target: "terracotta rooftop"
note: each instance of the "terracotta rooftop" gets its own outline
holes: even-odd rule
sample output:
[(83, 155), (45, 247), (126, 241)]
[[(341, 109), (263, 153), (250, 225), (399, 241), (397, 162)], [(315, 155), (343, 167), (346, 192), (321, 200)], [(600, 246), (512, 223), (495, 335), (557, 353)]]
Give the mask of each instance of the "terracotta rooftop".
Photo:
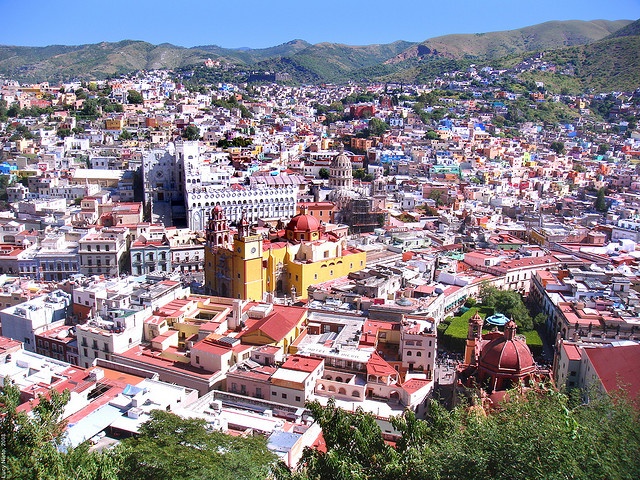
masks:
[(257, 321), (241, 334), (243, 337), (254, 332), (261, 331), (263, 334), (277, 342), (281, 341), (293, 328), (301, 322), (306, 313), (306, 308), (289, 306), (273, 305), (273, 312), (264, 318)]
[(313, 372), (323, 361), (323, 359), (314, 358), (306, 356), (298, 355), (291, 355), (284, 363), (282, 367), (287, 369), (300, 371), (307, 372)]
[(384, 376), (397, 375), (398, 372), (377, 353), (373, 352), (367, 364), (367, 375)]
[(640, 344), (635, 345), (586, 349), (586, 353), (606, 391), (611, 393), (620, 388), (627, 394), (629, 399), (636, 399), (640, 391)]

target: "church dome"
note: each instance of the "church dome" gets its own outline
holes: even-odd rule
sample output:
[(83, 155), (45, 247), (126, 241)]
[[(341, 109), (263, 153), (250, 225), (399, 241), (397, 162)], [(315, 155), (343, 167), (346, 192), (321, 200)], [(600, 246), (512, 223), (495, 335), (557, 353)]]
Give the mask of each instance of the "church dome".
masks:
[(311, 215), (302, 213), (295, 216), (291, 219), (285, 228), (287, 239), (292, 240), (305, 240), (307, 241), (319, 239), (321, 225), (319, 220), (315, 217)]
[(338, 169), (345, 169), (352, 170), (352, 164), (350, 158), (343, 152), (334, 157), (331, 164), (331, 168)]
[(515, 336), (515, 331), (516, 327), (514, 322), (510, 321), (505, 327), (505, 331), (504, 336), (495, 339), (484, 345), (480, 354), (478, 365), (480, 369), (492, 375), (522, 377), (533, 373), (536, 369), (535, 363), (530, 350), (523, 340)]

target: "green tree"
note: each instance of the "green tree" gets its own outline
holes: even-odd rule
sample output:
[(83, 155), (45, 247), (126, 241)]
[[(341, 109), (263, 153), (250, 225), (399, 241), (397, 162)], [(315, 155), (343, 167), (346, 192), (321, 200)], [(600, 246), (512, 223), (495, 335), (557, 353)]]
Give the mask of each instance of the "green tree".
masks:
[(120, 134), (119, 136), (119, 140), (123, 141), (130, 140), (134, 137), (133, 136), (128, 130), (124, 129), (123, 129)]
[(563, 142), (559, 141), (552, 141), (550, 145), (550, 149), (559, 155), (563, 155), (565, 152), (565, 145)]
[(127, 102), (131, 104), (143, 104), (144, 100), (142, 94), (139, 92), (135, 90), (128, 90), (127, 97)]
[(231, 145), (235, 147), (240, 147), (242, 148), (250, 146), (253, 142), (252, 139), (244, 137), (239, 136), (232, 138)]
[(640, 431), (639, 410), (622, 395), (613, 399), (607, 396), (593, 398), (589, 403), (573, 402), (571, 397), (547, 387), (521, 392), (512, 389), (503, 402), (487, 413), (479, 407), (464, 405), (448, 411), (436, 402), (431, 402), (426, 420), (418, 420), (410, 409), (391, 421), (399, 436), (395, 449), (382, 442), (380, 429), (372, 415), (359, 411), (354, 414), (338, 411), (332, 403), (324, 408), (313, 404), (309, 407), (322, 428), (328, 451), (305, 450), (299, 469), (294, 474), (281, 466), (275, 472), (277, 480), (308, 480), (353, 478), (377, 480), (396, 479), (416, 480), (431, 479), (519, 479), (545, 478), (554, 479), (573, 478), (577, 479), (608, 478), (626, 479), (639, 478)]
[(0, 99), (0, 122), (5, 122), (8, 118), (8, 108), (6, 100), (2, 99)]
[(4, 478), (28, 480), (51, 479), (69, 479), (86, 480), (115, 479), (118, 466), (118, 458), (109, 454), (102, 455), (88, 451), (89, 446), (86, 442), (75, 448), (67, 448), (63, 454), (58, 447), (63, 443), (65, 423), (61, 418), (70, 396), (68, 390), (62, 393), (52, 390), (46, 396), (40, 395), (30, 414), (17, 410), (20, 403), (20, 391), (10, 380), (6, 379), (0, 395), (0, 436), (2, 440), (2, 463), (0, 467), (0, 475)]
[(174, 414), (159, 410), (151, 411), (151, 419), (140, 427), (140, 435), (123, 441), (117, 451), (122, 457), (122, 464), (118, 478), (127, 479), (155, 480), (163, 478), (180, 479), (214, 479), (225, 480), (262, 479), (268, 477), (269, 471), (276, 458), (267, 448), (265, 438), (260, 436), (250, 437), (232, 437), (219, 432), (208, 431), (205, 420), (195, 419), (184, 419)]
[(186, 139), (192, 141), (199, 140), (200, 138), (200, 132), (198, 128), (194, 125), (189, 125), (184, 129), (182, 137)]
[(321, 179), (329, 179), (330, 175), (330, 173), (329, 169), (323, 167), (323, 168), (320, 169), (318, 174)]
[(363, 169), (357, 169), (353, 171), (353, 178), (361, 180), (365, 182), (369, 182), (373, 181), (373, 175), (368, 173)]
[(59, 138), (63, 139), (71, 135), (72, 133), (70, 129), (66, 128), (59, 128), (56, 133)]
[(87, 99), (88, 97), (87, 93), (85, 92), (83, 88), (80, 88), (76, 90), (75, 93), (77, 99)]
[(429, 130), (425, 135), (425, 139), (430, 140), (435, 140), (439, 138), (439, 136), (437, 132), (433, 130)]
[(606, 155), (607, 153), (610, 149), (610, 145), (606, 143), (603, 143), (598, 146), (598, 148), (597, 153), (600, 155)]
[(541, 312), (540, 311), (533, 319), (533, 323), (534, 327), (536, 327), (541, 326), (545, 324), (547, 319), (547, 315), (545, 313)]
[(605, 197), (606, 196), (606, 192), (604, 187), (602, 187), (598, 190), (596, 199), (594, 203), (594, 208), (599, 212), (606, 212), (608, 209)]
[[(398, 453), (384, 441), (381, 430), (373, 416), (359, 409), (353, 414), (335, 406), (335, 401), (330, 399), (327, 406), (323, 408), (318, 402), (313, 402), (308, 405), (314, 419), (322, 427), (323, 435), (327, 448), (326, 453), (315, 450), (305, 449), (301, 462), (304, 467), (300, 476), (295, 475), (288, 478), (309, 478), (342, 480), (361, 479), (397, 479)], [(279, 471), (276, 478), (287, 478), (287, 474)]]
[(385, 122), (377, 118), (371, 118), (369, 121), (368, 127), (370, 134), (375, 136), (379, 136), (385, 133), (391, 127)]
[(484, 305), (494, 308), (497, 312), (501, 313), (510, 318), (523, 330), (533, 330), (533, 321), (522, 299), (522, 297), (518, 292), (507, 290), (502, 290), (490, 285), (482, 285), (480, 289), (479, 295)]
[(80, 111), (80, 115), (84, 117), (91, 118), (97, 118), (99, 112), (98, 109), (98, 101), (95, 99), (88, 99), (83, 102), (82, 107)]
[(21, 110), (18, 103), (14, 103), (8, 108), (7, 112), (7, 116), (10, 118), (14, 118), (20, 116)]

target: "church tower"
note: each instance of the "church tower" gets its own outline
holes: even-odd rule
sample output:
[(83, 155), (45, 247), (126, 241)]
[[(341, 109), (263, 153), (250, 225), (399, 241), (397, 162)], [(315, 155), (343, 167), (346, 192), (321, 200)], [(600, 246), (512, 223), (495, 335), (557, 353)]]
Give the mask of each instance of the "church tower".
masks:
[(233, 298), (238, 298), (247, 300), (261, 301), (263, 298), (263, 275), (264, 271), (262, 263), (262, 235), (251, 234), (249, 223), (246, 218), (246, 212), (243, 212), (238, 228), (238, 232), (235, 237), (233, 243), (233, 260), (232, 271), (234, 275), (233, 280)]
[(208, 221), (205, 233), (206, 244), (204, 253), (205, 269), (205, 287), (208, 293), (225, 297), (231, 296), (232, 288), (232, 274), (231, 269), (233, 252), (229, 230), (226, 217), (223, 209), (218, 205), (212, 210), (212, 214)]
[(478, 359), (478, 350), (480, 345), (480, 341), (482, 337), (482, 330), (483, 320), (477, 312), (474, 316), (469, 319), (468, 328), (468, 333), (466, 342), (464, 364), (469, 365), (476, 364)]
[(212, 214), (208, 222), (206, 230), (206, 239), (207, 245), (210, 249), (217, 248), (230, 248), (230, 234), (226, 218), (224, 211), (220, 205), (218, 205), (212, 210)]

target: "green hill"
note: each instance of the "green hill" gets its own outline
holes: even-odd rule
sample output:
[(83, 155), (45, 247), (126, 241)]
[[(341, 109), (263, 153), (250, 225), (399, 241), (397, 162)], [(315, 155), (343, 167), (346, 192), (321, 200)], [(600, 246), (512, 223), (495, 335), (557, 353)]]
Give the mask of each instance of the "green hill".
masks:
[[(636, 60), (631, 49), (640, 28), (637, 23), (627, 20), (611, 21), (597, 20), (593, 21), (555, 21), (509, 31), (436, 37), (419, 44), (403, 41), (377, 45), (355, 46), (332, 43), (310, 44), (301, 40), (294, 40), (274, 47), (259, 49), (238, 48), (232, 49), (209, 45), (187, 48), (167, 44), (155, 45), (140, 41), (105, 42), (91, 45), (34, 47), (0, 46), (0, 76), (25, 82), (100, 79), (141, 70), (162, 69), (179, 69), (185, 71), (203, 63), (206, 58), (220, 59), (235, 65), (234, 76), (246, 79), (251, 71), (287, 72), (295, 82), (307, 83), (357, 81), (425, 81), (447, 71), (464, 68), (474, 61), (494, 61), (509, 55), (515, 61), (527, 52), (560, 50), (555, 53), (557, 62), (574, 63), (580, 82), (593, 82), (598, 86), (610, 85), (600, 74), (611, 67), (609, 78), (619, 85), (630, 85), (637, 77)], [(213, 68), (206, 76), (216, 75)], [(218, 73), (231, 75), (227, 69)], [(574, 50), (562, 48), (576, 46)]]
[[(568, 77), (576, 82), (581, 91), (591, 90), (597, 92), (621, 90), (626, 91), (631, 91), (640, 87), (640, 35), (608, 38), (586, 46), (574, 47), (547, 52), (544, 57), (547, 62), (554, 63), (561, 66), (572, 67), (575, 75)], [(545, 83), (550, 83), (558, 79), (566, 79), (568, 75), (555, 74)], [(542, 74), (533, 74), (532, 79), (544, 81)]]
[(388, 62), (397, 63), (411, 58), (436, 56), (457, 59), (472, 57), (490, 59), (527, 52), (559, 48), (564, 46), (583, 45), (600, 40), (631, 23), (627, 20), (611, 21), (598, 20), (594, 21), (553, 21), (514, 30), (486, 33), (449, 35), (433, 38), (411, 47)]
[(631, 23), (616, 31), (611, 34), (608, 38), (613, 38), (629, 36), (633, 36), (640, 35), (640, 20), (635, 20), (637, 21)]
[(201, 62), (211, 55), (206, 52), (178, 47), (169, 44), (153, 45), (146, 42), (128, 40), (115, 43), (108, 42), (70, 47), (59, 46), (39, 47), (22, 47), (0, 46), (0, 74), (6, 77), (35, 82), (46, 80), (52, 82), (71, 79), (99, 79), (140, 70), (161, 69), (169, 69)]
[(213, 53), (214, 55), (231, 59), (235, 59), (246, 64), (251, 64), (268, 59), (280, 57), (289, 57), (311, 46), (309, 43), (302, 40), (296, 39), (273, 47), (258, 49), (233, 49), (225, 48), (213, 45), (209, 45), (193, 47), (195, 49)]

